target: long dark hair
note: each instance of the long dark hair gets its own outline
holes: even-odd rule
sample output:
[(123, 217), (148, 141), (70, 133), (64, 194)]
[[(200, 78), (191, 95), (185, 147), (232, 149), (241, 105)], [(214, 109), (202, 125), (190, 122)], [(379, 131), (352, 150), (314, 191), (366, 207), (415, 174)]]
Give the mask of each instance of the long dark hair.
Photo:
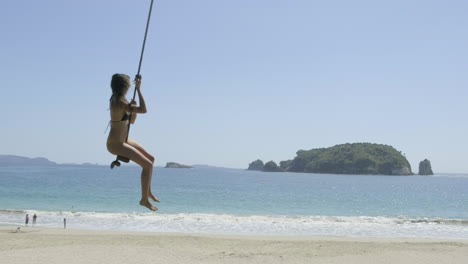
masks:
[(131, 85), (129, 76), (124, 74), (119, 74), (117, 73), (112, 76), (111, 85), (112, 90), (113, 94), (118, 96), (121, 97), (125, 96), (126, 93)]

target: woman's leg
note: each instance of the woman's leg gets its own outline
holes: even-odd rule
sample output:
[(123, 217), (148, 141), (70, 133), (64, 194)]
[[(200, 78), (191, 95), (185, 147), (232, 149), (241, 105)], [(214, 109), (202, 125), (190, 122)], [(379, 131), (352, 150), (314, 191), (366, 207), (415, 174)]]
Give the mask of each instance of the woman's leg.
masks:
[(144, 155), (137, 149), (129, 144), (125, 143), (115, 143), (108, 143), (107, 146), (109, 151), (113, 154), (123, 156), (128, 158), (136, 163), (142, 167), (141, 181), (142, 191), (142, 198), (140, 201), (140, 205), (144, 206), (154, 211), (158, 209), (150, 203), (148, 199), (150, 191), (151, 178), (153, 167), (153, 163)]
[[(154, 164), (155, 158), (145, 149), (137, 142), (134, 140), (130, 138), (129, 137), (127, 143), (134, 147), (144, 155), (147, 159), (151, 161), (154, 166)], [(160, 202), (160, 200), (152, 194), (151, 188), (152, 176), (152, 174), (150, 178), (149, 191), (149, 195), (148, 197), (157, 202)]]
[(132, 146), (136, 148), (139, 151), (147, 158), (152, 162), (154, 163), (155, 158), (145, 149), (137, 142), (131, 138), (128, 138), (127, 143)]

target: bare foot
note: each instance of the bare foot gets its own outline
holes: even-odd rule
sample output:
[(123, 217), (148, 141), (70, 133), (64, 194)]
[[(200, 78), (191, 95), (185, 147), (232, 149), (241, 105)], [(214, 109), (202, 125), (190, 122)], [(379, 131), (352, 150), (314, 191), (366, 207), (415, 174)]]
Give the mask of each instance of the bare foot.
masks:
[(142, 206), (144, 206), (153, 211), (157, 211), (158, 209), (158, 208), (154, 206), (150, 203), (148, 199), (141, 199), (139, 204)]
[(150, 197), (153, 201), (157, 202), (160, 202), (160, 200), (151, 193), (149, 195), (149, 199)]

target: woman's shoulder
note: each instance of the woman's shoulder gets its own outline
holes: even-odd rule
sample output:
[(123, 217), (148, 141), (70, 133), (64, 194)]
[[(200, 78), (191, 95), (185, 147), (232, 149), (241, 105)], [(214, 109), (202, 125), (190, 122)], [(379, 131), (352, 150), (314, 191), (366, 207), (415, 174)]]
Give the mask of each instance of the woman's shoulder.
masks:
[(124, 96), (119, 96), (113, 95), (110, 101), (111, 106), (116, 107), (123, 107), (129, 104), (129, 103)]

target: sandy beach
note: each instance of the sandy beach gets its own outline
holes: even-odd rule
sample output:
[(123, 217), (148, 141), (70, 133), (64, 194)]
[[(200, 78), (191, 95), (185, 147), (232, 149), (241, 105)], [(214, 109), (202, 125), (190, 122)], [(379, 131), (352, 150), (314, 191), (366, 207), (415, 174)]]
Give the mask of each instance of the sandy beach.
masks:
[(38, 227), (21, 227), (21, 232), (15, 232), (17, 227), (11, 226), (0, 227), (0, 258), (2, 263), (15, 264), (23, 263), (48, 264), (58, 263), (62, 264), (87, 263), (141, 263), (150, 261), (152, 263), (289, 263), (422, 263), (468, 263), (468, 240), (459, 240), (406, 239), (400, 238), (390, 239), (295, 236), (251, 236), (229, 235), (179, 234), (138, 232), (122, 232), (42, 228)]

